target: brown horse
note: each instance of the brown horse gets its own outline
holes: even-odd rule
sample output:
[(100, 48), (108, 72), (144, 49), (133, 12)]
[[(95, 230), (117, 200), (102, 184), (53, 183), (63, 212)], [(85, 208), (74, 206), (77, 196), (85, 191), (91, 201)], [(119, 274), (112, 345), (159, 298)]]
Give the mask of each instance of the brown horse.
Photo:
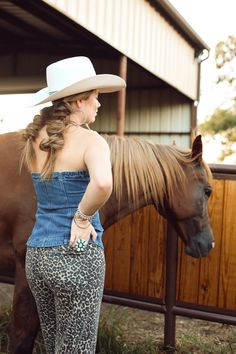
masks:
[[(116, 222), (121, 218), (137, 209), (149, 204), (154, 204), (157, 210), (170, 221), (184, 242), (186, 253), (194, 257), (206, 256), (212, 247), (213, 238), (209, 220), (207, 204), (211, 189), (209, 183), (210, 173), (209, 169), (202, 159), (202, 144), (200, 135), (196, 138), (190, 151), (182, 151), (173, 146), (157, 145), (134, 138), (122, 138), (114, 136), (105, 136), (111, 149), (111, 153), (114, 181), (114, 191), (108, 202), (101, 210), (101, 219), (105, 229)], [(15, 282), (10, 350), (10, 354), (32, 354), (34, 340), (39, 327), (39, 323), (35, 304), (26, 280), (24, 267), (25, 263), (26, 242), (31, 232), (34, 222), (34, 216), (36, 208), (36, 200), (30, 175), (25, 169), (19, 172), (19, 146), (20, 136), (17, 132), (0, 135), (0, 173), (0, 282)]]

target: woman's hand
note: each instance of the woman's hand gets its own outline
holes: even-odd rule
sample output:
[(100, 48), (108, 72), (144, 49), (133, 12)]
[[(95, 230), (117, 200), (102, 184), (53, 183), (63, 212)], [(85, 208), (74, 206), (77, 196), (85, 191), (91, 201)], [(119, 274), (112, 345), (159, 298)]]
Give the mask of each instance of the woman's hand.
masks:
[(93, 241), (95, 241), (97, 236), (97, 233), (94, 228), (92, 224), (87, 222), (83, 224), (81, 223), (75, 223), (74, 219), (72, 220), (71, 229), (71, 235), (69, 245), (70, 247), (74, 247), (76, 246), (76, 242), (80, 239), (85, 241), (89, 241), (90, 237), (91, 237)]

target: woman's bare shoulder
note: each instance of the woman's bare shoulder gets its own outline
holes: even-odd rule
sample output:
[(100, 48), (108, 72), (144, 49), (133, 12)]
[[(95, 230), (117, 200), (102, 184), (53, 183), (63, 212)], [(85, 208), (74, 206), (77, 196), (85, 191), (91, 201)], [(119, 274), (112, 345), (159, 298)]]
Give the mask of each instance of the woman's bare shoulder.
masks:
[(85, 129), (84, 135), (89, 142), (92, 142), (96, 144), (103, 145), (108, 145), (106, 140), (105, 140), (103, 136), (102, 136), (97, 132), (93, 130), (90, 129), (90, 130)]

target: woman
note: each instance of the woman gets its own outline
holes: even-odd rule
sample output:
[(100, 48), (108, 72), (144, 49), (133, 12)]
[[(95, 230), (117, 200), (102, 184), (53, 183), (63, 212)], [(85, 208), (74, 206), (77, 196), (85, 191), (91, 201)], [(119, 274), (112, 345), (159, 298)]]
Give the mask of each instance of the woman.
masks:
[(114, 75), (97, 75), (90, 60), (85, 57), (73, 57), (56, 62), (47, 67), (47, 87), (34, 94), (34, 105), (52, 101), (52, 106), (43, 108), (22, 133), (24, 143), (22, 159), (31, 172), (38, 203), (37, 208), (35, 225), (27, 243), (26, 266), (26, 275), (37, 305), (46, 350), (48, 354), (95, 353), (99, 314), (103, 291), (105, 266), (102, 239), (103, 230), (100, 223), (98, 211), (110, 196), (112, 189), (112, 177), (108, 144), (99, 134), (82, 126), (94, 122), (99, 107), (98, 94), (102, 92), (114, 92), (126, 86), (124, 80)]

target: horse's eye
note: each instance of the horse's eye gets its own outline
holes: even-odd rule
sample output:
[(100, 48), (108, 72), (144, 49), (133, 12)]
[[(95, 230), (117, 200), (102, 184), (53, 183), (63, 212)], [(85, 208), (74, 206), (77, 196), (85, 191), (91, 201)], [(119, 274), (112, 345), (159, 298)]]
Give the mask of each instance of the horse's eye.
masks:
[(209, 198), (212, 192), (212, 189), (210, 187), (206, 187), (204, 190), (205, 194), (207, 197), (208, 198)]

